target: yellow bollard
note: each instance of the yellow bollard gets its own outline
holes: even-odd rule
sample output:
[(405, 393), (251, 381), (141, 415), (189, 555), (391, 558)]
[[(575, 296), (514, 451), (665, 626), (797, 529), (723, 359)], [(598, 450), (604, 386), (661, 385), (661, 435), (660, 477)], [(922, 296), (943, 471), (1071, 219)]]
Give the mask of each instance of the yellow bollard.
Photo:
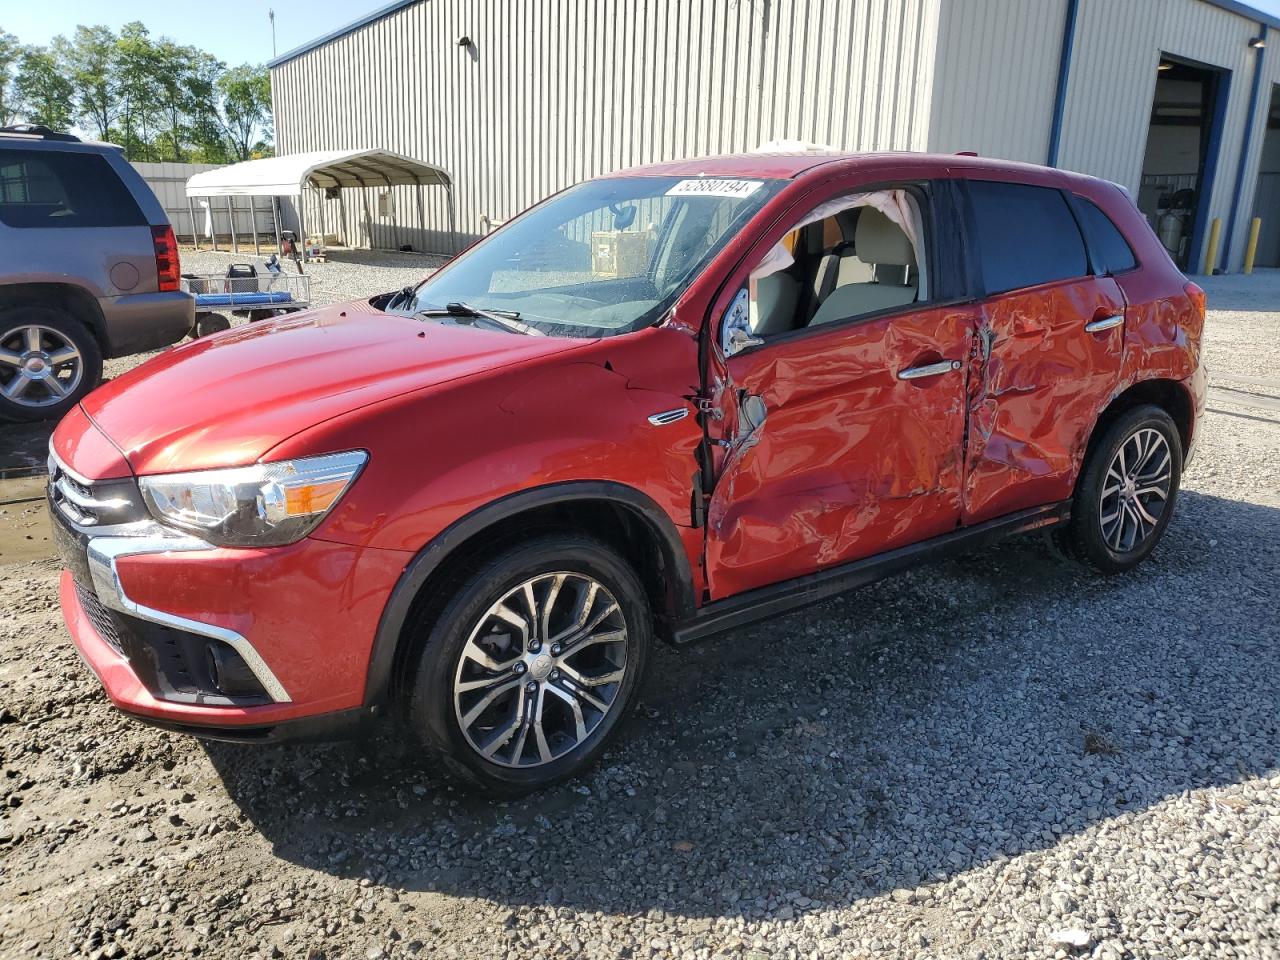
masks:
[(1260, 217), (1256, 217), (1252, 220), (1246, 252), (1243, 271), (1246, 274), (1252, 274), (1254, 267), (1256, 254), (1262, 221)]
[(1215, 269), (1221, 230), (1221, 218), (1214, 218), (1211, 223), (1211, 228), (1206, 252), (1204, 274), (1213, 275)]

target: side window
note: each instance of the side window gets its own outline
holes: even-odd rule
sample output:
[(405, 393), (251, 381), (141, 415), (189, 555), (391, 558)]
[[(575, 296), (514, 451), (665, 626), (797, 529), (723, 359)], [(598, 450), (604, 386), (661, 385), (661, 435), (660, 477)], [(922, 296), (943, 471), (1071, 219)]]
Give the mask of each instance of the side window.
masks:
[(105, 158), (96, 154), (54, 151), (44, 152), (0, 148), (0, 222), (15, 228), (67, 228), (145, 226), (146, 220), (132, 196)]
[(821, 205), (787, 233), (750, 275), (744, 312), (740, 293), (725, 326), (741, 328), (735, 339), (726, 330), (726, 353), (732, 353), (765, 340), (800, 330), (903, 307), (928, 299), (927, 269), (917, 250), (923, 248), (923, 222), (914, 198), (905, 190), (888, 190), (853, 195)]
[(1062, 193), (1056, 189), (1022, 184), (982, 181), (968, 181), (984, 287), (989, 295), (1054, 281), (1087, 276), (1089, 272), (1085, 245), (1075, 219)]
[(1075, 207), (1098, 263), (1096, 267), (1101, 272), (1107, 274), (1120, 274), (1137, 266), (1136, 258), (1129, 244), (1113, 221), (1098, 207), (1088, 199), (1077, 195), (1074, 199)]

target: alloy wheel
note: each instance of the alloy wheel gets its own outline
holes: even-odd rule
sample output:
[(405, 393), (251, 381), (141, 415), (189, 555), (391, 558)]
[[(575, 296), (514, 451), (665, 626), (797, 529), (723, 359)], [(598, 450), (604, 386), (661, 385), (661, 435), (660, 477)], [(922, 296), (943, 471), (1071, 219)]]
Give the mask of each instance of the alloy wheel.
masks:
[(14, 403), (31, 407), (53, 406), (59, 403), (78, 388), (84, 375), (84, 364), (78, 347), (65, 335), (48, 326), (28, 324), (12, 328), (0, 335), (0, 396)]
[(455, 670), (453, 697), (456, 719), (469, 746), (488, 762), (514, 768), (536, 767), (557, 760), (585, 741), (615, 707), (627, 671), (627, 629), (621, 609), (609, 589), (590, 576), (567, 571), (537, 575), (512, 588), (488, 609), (472, 629)]
[(1103, 538), (1109, 548), (1118, 553), (1129, 553), (1141, 546), (1154, 532), (1168, 504), (1172, 482), (1172, 454), (1165, 436), (1158, 430), (1149, 427), (1138, 430), (1122, 443), (1108, 468), (1103, 484), (1099, 512)]

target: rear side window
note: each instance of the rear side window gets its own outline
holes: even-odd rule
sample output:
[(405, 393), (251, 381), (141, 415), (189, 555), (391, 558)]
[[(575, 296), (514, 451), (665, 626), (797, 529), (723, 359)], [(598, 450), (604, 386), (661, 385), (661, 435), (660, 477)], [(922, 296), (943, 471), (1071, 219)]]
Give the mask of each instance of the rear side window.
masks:
[(994, 294), (1054, 281), (1089, 275), (1088, 264), (1084, 242), (1071, 210), (1061, 192), (1055, 189), (1021, 184), (969, 180), (968, 188), (971, 199), (983, 280), (987, 293)]
[(73, 152), (44, 152), (0, 148), (0, 222), (15, 228), (71, 228), (145, 226), (146, 220), (131, 194), (106, 159), (97, 154)]
[(1137, 266), (1136, 257), (1123, 235), (1111, 219), (1091, 201), (1083, 197), (1075, 196), (1075, 207), (1097, 261), (1096, 268), (1102, 274), (1120, 274)]

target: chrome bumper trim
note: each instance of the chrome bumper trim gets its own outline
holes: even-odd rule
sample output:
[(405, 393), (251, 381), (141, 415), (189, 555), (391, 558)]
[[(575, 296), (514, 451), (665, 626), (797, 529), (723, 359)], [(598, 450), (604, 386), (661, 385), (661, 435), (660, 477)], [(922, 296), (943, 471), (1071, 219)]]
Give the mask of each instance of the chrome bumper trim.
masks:
[(229, 629), (193, 620), (142, 605), (129, 598), (122, 585), (116, 563), (119, 557), (215, 549), (212, 544), (194, 537), (170, 533), (152, 521), (115, 527), (114, 532), (122, 535), (90, 537), (87, 543), (87, 557), (95, 591), (103, 604), (120, 612), (163, 625), (219, 640), (234, 648), (275, 703), (289, 703), (291, 699), (282, 685), (247, 638)]

